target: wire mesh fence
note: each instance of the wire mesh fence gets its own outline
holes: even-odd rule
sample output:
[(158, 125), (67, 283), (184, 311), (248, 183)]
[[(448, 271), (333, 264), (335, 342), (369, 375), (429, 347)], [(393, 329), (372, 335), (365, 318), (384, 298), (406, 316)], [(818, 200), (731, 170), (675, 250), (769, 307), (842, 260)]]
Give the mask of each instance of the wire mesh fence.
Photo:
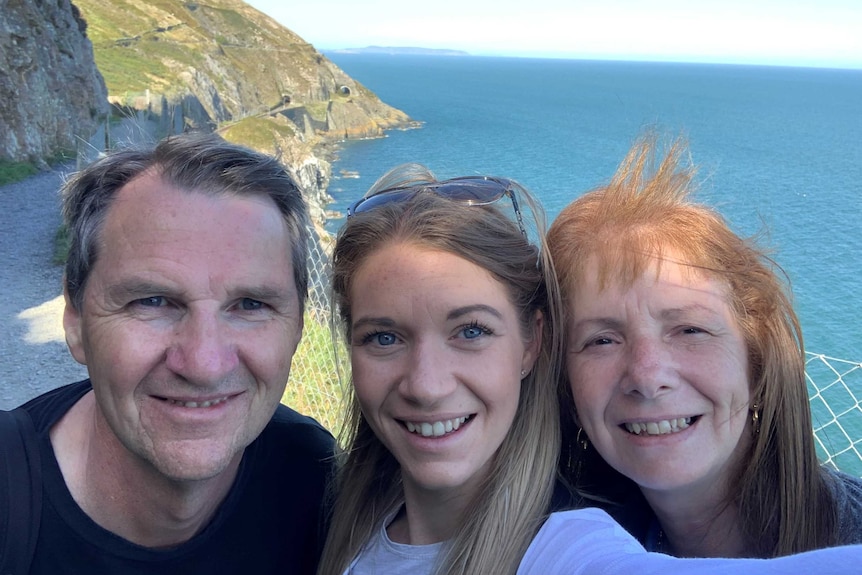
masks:
[[(309, 300), (306, 313), (304, 335), (293, 361), (290, 379), (282, 402), (301, 412), (312, 416), (336, 434), (340, 431), (342, 391), (337, 377), (335, 349), (330, 329), (329, 292), (327, 279), (329, 275), (329, 261), (325, 238), (323, 244), (315, 237), (311, 247)], [(862, 363), (839, 359), (808, 352), (806, 356), (806, 372), (817, 451), (822, 462), (842, 471), (862, 477)]]
[(807, 352), (806, 359), (806, 376), (808, 384), (814, 431), (818, 453), (821, 461), (845, 472), (862, 477), (862, 388), (862, 362), (855, 362)]

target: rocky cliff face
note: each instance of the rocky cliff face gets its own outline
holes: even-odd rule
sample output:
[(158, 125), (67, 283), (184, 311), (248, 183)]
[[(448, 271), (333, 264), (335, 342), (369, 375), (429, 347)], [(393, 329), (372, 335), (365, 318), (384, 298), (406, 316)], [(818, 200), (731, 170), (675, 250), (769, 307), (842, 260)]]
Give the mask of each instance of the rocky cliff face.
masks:
[(388, 129), (415, 125), (406, 114), (383, 103), (297, 35), (240, 0), (208, 0), (204, 3), (185, 0), (75, 0), (88, 24), (88, 34), (93, 42), (96, 62), (107, 83), (110, 102), (123, 109), (146, 112), (161, 125), (161, 133), (171, 133), (191, 127), (214, 126), (226, 138), (281, 157), (304, 185), (316, 220), (323, 222), (334, 141), (381, 136)]
[(108, 108), (105, 84), (94, 62), (92, 46), (85, 33), (86, 25), (69, 0), (0, 0), (0, 156), (15, 161), (32, 161), (39, 163), (61, 151), (74, 150), (81, 139), (85, 142), (104, 118)]
[(74, 0), (74, 6), (67, 0), (0, 0), (0, 157), (35, 160), (89, 139), (100, 119), (103, 128), (107, 101), (124, 120), (121, 124), (112, 123), (107, 137), (102, 129), (91, 139), (112, 145), (118, 140), (154, 139), (193, 128), (217, 129), (225, 138), (280, 157), (303, 184), (316, 222), (324, 223), (331, 162), (337, 141), (382, 136), (386, 129), (416, 126), (406, 114), (385, 104), (294, 33), (239, 0), (207, 0), (206, 4), (187, 0)]

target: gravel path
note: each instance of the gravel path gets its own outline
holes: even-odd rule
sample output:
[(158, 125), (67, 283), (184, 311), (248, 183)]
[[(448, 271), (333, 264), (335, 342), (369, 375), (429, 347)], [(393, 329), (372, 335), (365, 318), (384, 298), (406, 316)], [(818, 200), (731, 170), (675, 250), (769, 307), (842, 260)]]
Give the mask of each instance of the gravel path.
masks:
[(54, 235), (60, 223), (58, 189), (64, 177), (75, 166), (67, 165), (0, 188), (0, 283), (4, 297), (0, 297), (0, 403), (0, 409), (10, 409), (45, 391), (86, 377), (86, 370), (71, 357), (65, 344), (62, 328), (62, 268), (52, 263)]

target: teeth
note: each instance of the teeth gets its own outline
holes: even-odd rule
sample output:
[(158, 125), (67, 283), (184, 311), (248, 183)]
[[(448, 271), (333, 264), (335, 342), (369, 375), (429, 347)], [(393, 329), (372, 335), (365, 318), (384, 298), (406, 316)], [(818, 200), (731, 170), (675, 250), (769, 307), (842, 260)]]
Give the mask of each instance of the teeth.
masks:
[(459, 418), (442, 421), (414, 423), (412, 422), (404, 422), (409, 432), (418, 434), (424, 437), (439, 437), (459, 429), (461, 425), (467, 421), (468, 417), (459, 417)]
[(207, 408), (227, 401), (228, 397), (224, 397), (201, 402), (191, 401), (185, 402), (167, 398), (165, 399), (169, 404), (190, 408)]
[(685, 429), (691, 425), (692, 421), (691, 417), (681, 418), (651, 422), (637, 422), (624, 424), (626, 430), (633, 434), (638, 435), (646, 434), (649, 435), (660, 435), (674, 433)]

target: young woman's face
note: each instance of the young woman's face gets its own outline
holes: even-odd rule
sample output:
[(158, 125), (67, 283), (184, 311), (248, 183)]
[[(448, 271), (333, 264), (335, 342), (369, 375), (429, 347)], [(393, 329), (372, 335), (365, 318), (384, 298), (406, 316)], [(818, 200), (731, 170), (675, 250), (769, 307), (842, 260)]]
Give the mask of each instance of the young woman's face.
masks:
[(482, 268), (456, 255), (403, 243), (389, 245), (370, 256), (356, 271), (349, 296), (352, 302), (352, 332), (350, 344), (353, 384), (364, 414), (373, 431), (401, 464), (405, 493), (436, 493), (445, 497), (471, 497), (486, 474), (494, 456), (511, 427), (519, 402), (521, 372), (531, 370), (540, 341), (540, 316), (534, 320), (535, 335), (526, 342), (516, 312), (503, 285)]
[(648, 495), (648, 491), (698, 494), (720, 488), (733, 467), (734, 455), (750, 435), (746, 431), (749, 401), (747, 346), (727, 299), (727, 287), (723, 282), (690, 272), (690, 268), (665, 260), (657, 277), (654, 266), (628, 288), (612, 282), (603, 290), (598, 289), (596, 261), (592, 261), (569, 302), (566, 365), (580, 421), (592, 444), (610, 465), (639, 484)]

